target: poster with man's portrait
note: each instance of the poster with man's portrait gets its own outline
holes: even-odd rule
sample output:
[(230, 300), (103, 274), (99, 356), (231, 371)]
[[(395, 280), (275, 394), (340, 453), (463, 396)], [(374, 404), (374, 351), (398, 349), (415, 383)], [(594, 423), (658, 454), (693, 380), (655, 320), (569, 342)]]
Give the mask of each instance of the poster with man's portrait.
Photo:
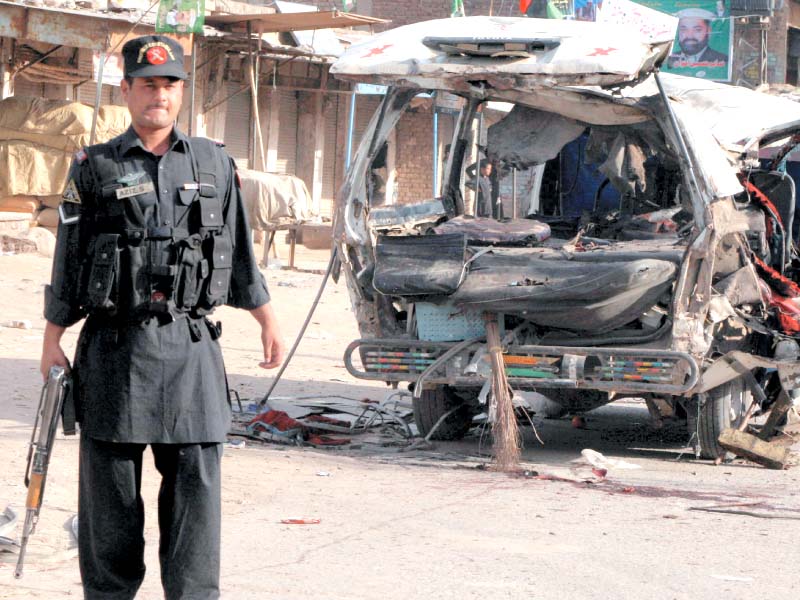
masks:
[(157, 33), (202, 33), (205, 17), (205, 0), (160, 0), (157, 13), (155, 29)]
[(731, 81), (732, 33), (732, 21), (727, 0), (645, 0), (644, 4), (659, 11), (671, 14), (679, 19), (677, 32), (671, 53), (664, 68), (665, 71), (717, 81)]

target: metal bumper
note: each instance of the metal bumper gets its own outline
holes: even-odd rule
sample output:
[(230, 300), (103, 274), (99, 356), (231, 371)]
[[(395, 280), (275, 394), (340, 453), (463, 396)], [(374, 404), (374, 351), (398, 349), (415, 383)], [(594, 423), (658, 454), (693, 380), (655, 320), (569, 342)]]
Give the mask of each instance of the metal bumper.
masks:
[[(688, 353), (664, 350), (625, 348), (543, 346), (511, 346), (504, 348), (504, 361), (509, 382), (514, 389), (574, 388), (610, 391), (686, 395), (696, 386), (699, 376), (699, 368), (694, 358)], [(486, 347), (482, 342), (428, 342), (406, 339), (357, 339), (345, 350), (344, 361), (348, 372), (356, 378), (392, 382), (417, 382), (423, 379), (426, 386), (441, 384), (466, 387), (479, 387), (483, 385), (488, 366), (479, 352)], [(360, 368), (353, 363), (356, 352), (360, 360)]]

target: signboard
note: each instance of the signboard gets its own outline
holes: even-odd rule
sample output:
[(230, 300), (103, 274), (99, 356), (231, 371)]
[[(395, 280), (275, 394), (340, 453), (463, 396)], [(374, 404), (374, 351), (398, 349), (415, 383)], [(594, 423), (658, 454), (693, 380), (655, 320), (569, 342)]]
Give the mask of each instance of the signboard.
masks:
[(202, 33), (205, 16), (205, 0), (160, 0), (156, 20), (155, 29), (157, 33)]
[(355, 84), (355, 93), (359, 94), (368, 95), (384, 95), (387, 93), (388, 87), (384, 85), (374, 84), (360, 83)]
[(596, 19), (597, 23), (606, 23), (631, 26), (639, 30), (648, 42), (660, 42), (672, 40), (676, 36), (679, 19), (674, 16), (666, 14), (630, 0), (604, 0), (601, 9), (597, 14)]
[(105, 62), (102, 73), (102, 83), (105, 84), (119, 87), (123, 76), (123, 60), (121, 54), (114, 54), (108, 55), (98, 52), (93, 52), (92, 56), (93, 72), (93, 80), (97, 82), (100, 68), (100, 61), (105, 58)]

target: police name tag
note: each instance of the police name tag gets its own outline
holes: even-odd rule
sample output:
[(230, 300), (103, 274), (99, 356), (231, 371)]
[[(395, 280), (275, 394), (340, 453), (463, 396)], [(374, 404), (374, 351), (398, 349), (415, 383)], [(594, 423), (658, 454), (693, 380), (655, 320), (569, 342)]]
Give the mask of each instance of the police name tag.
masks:
[(116, 195), (117, 199), (123, 199), (151, 192), (155, 190), (153, 182), (147, 182), (142, 184), (120, 188), (116, 189)]

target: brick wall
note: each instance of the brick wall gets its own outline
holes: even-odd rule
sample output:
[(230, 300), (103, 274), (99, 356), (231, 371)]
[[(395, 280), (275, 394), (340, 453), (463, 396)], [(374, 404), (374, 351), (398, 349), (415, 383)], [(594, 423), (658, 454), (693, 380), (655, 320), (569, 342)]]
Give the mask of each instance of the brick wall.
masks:
[(770, 30), (768, 34), (768, 41), (767, 48), (769, 57), (768, 62), (768, 83), (784, 83), (787, 69), (788, 20), (789, 14), (789, 8), (788, 3), (784, 3), (783, 9), (776, 9), (771, 20)]
[[(404, 203), (424, 201), (433, 197), (432, 170), (433, 121), (430, 107), (420, 107), (403, 115), (396, 129), (397, 203)], [(375, 27), (376, 32), (390, 28), (427, 20), (446, 18), (450, 16), (452, 0), (357, 0), (356, 12), (368, 15), (391, 20), (389, 27)], [(492, 14), (500, 16), (518, 16), (518, 0), (464, 0), (466, 14), (471, 16)], [(321, 10), (342, 9), (342, 0), (293, 0), (301, 3), (316, 6)], [(450, 141), (452, 126), (447, 130), (440, 118), (440, 136), (444, 140), (441, 146)]]
[(512, 16), (520, 16), (519, 5), (519, 0), (496, 0), (492, 1), (484, 0), (464, 0), (465, 11), (467, 16), (471, 16), (490, 15), (490, 9), (493, 16), (501, 16), (505, 17)]
[(398, 194), (397, 203), (419, 202), (433, 198), (431, 161), (432, 157), (433, 133), (432, 112), (426, 108), (420, 108), (408, 111), (403, 115), (396, 129), (397, 135), (397, 150), (396, 161)]
[[(762, 32), (758, 25), (744, 23), (734, 20), (734, 58), (732, 74), (732, 83), (756, 88), (760, 82), (760, 53)], [(787, 65), (788, 7), (783, 9), (776, 10), (771, 18), (767, 35), (767, 83), (785, 83)]]
[[(452, 0), (361, 0), (357, 1), (356, 12), (367, 15), (391, 20), (390, 27), (376, 28), (376, 31), (422, 21), (449, 17), (452, 5)], [(509, 16), (519, 14), (519, 4), (518, 0), (464, 0), (466, 14), (470, 16), (483, 15), (488, 15), (491, 7), (494, 15)], [(341, 10), (342, 4), (341, 0), (293, 0), (300, 3), (318, 6), (321, 10), (329, 10), (333, 7)]]

